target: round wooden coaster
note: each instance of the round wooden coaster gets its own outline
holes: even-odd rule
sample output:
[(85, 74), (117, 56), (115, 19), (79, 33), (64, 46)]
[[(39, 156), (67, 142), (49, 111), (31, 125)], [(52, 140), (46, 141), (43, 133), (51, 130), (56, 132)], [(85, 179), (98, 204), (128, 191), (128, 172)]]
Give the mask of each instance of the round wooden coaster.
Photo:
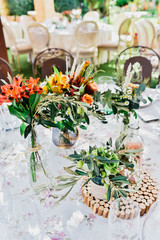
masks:
[[(140, 210), (140, 215), (142, 216), (149, 211), (149, 210), (152, 205), (157, 199), (158, 192), (157, 185), (155, 181), (147, 172), (143, 172), (144, 177), (143, 178), (142, 183), (138, 191), (133, 193), (133, 192), (130, 193), (126, 196), (138, 203)], [(94, 213), (104, 217), (104, 218), (108, 217), (111, 203), (116, 199), (113, 196), (108, 203), (107, 200), (102, 200), (94, 197), (90, 189), (90, 182), (83, 187), (82, 188), (82, 194), (84, 199), (84, 203), (89, 207), (91, 208)], [(83, 177), (83, 184), (87, 181), (87, 177)], [(126, 210), (127, 206), (123, 206), (121, 210)]]

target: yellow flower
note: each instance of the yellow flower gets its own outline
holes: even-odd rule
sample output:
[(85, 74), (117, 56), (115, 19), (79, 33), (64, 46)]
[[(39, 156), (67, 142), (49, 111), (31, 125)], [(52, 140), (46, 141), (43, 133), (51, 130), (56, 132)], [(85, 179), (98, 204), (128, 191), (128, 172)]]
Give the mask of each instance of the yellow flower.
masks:
[(132, 90), (128, 90), (127, 92), (128, 94), (132, 94)]
[(44, 86), (43, 89), (45, 94), (48, 93), (48, 90), (47, 86)]
[(50, 85), (52, 92), (56, 93), (60, 93), (59, 94), (63, 92), (62, 88), (63, 89), (69, 88), (70, 85), (68, 83), (68, 76), (62, 74), (62, 72), (61, 72), (58, 74), (56, 73), (48, 78), (48, 80), (47, 80)]

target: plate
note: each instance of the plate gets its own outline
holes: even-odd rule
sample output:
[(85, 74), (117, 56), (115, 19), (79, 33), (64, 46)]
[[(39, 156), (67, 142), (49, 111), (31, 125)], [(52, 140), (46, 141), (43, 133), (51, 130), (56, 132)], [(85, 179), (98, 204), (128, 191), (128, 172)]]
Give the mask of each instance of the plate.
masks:
[(149, 106), (152, 102), (147, 99), (145, 100), (148, 102), (144, 103), (141, 101), (140, 104), (140, 108), (143, 108)]

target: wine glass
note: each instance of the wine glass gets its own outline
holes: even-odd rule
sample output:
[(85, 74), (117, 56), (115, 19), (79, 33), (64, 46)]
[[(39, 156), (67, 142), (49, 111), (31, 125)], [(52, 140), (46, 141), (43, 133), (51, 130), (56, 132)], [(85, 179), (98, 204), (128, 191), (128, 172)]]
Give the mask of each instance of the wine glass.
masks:
[(141, 239), (146, 240), (159, 240), (160, 238), (160, 214), (159, 216), (160, 210), (160, 200), (154, 203), (151, 208), (147, 214), (145, 219), (144, 222), (142, 233), (143, 238)]
[(139, 228), (140, 214), (140, 210), (137, 203), (128, 198), (119, 198), (112, 202), (109, 215), (109, 224), (110, 238), (108, 239), (117, 240), (139, 240)]
[(10, 217), (11, 207), (12, 209), (12, 203), (11, 196), (8, 185), (3, 174), (1, 172), (0, 174), (0, 220), (3, 222), (7, 222)]
[(159, 120), (157, 125), (153, 127), (153, 131), (157, 134), (160, 134), (160, 95), (159, 98), (156, 99), (153, 103), (154, 108), (156, 116), (157, 114), (158, 116), (158, 118)]
[(36, 206), (32, 200), (28, 198), (17, 198), (13, 199), (13, 206), (10, 219), (8, 222), (8, 223), (13, 231), (15, 239), (19, 239), (19, 238), (17, 237), (21, 236), (23, 238), (20, 238), (20, 239), (33, 240), (43, 240), (44, 238), (44, 230), (43, 226), (38, 210)]
[(113, 92), (115, 89), (115, 82), (114, 82), (112, 77), (110, 76), (100, 76), (98, 79), (98, 85), (99, 91), (103, 93), (103, 92), (108, 90), (109, 89)]

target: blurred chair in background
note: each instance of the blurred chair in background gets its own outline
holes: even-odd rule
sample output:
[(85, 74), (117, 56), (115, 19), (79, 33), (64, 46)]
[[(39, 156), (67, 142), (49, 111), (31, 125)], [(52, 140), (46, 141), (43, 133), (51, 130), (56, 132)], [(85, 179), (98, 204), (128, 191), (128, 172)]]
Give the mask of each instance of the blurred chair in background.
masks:
[(27, 29), (30, 24), (35, 22), (31, 16), (25, 15), (21, 15), (20, 18), (20, 22), (22, 27), (23, 33), (23, 35), (25, 39), (29, 39), (28, 33)]
[(33, 55), (34, 59), (37, 55), (37, 54), (46, 49), (49, 47), (50, 37), (50, 33), (49, 35), (48, 29), (39, 23), (31, 23), (28, 27), (28, 33), (32, 48), (33, 52)]
[(4, 84), (3, 80), (2, 82), (1, 79), (6, 81), (7, 83), (11, 83), (10, 82), (8, 78), (8, 73), (13, 79), (13, 73), (11, 67), (7, 61), (2, 58), (0, 58), (0, 86), (4, 85)]
[(132, 45), (133, 39), (133, 34), (134, 33), (130, 32), (130, 28), (132, 21), (132, 19), (130, 18), (126, 18), (121, 24), (119, 28), (118, 35), (118, 36), (117, 40), (112, 40), (105, 43), (107, 44), (99, 45), (98, 48), (99, 54), (101, 54), (101, 51), (107, 51), (108, 53), (108, 60), (106, 61), (110, 61), (110, 53), (111, 51), (115, 51), (120, 52), (120, 51), (128, 46)]
[(99, 30), (97, 23), (93, 21), (83, 21), (77, 25), (75, 30), (74, 35), (76, 46), (77, 47), (72, 48), (71, 51), (72, 54), (78, 58), (76, 59), (86, 59), (90, 58), (95, 64), (96, 62), (96, 61), (98, 53), (97, 44), (98, 40)]
[(154, 79), (157, 83), (159, 83), (160, 77), (160, 57), (153, 49), (143, 46), (135, 46), (127, 48), (121, 52), (118, 56), (115, 64), (117, 72), (121, 72), (121, 75), (126, 74), (128, 67), (131, 62), (131, 70), (133, 70), (133, 75), (132, 82), (140, 84), (138, 83), (145, 82), (148, 86), (152, 82), (150, 81)]
[(49, 76), (54, 73), (53, 66), (54, 66), (60, 71), (64, 74), (67, 73), (68, 75), (68, 71), (71, 69), (73, 62), (74, 58), (73, 57), (69, 52), (63, 49), (57, 48), (49, 48), (39, 53), (36, 57), (34, 61), (32, 69), (33, 71), (34, 77), (40, 77), (43, 79), (44, 79)]
[(15, 67), (14, 55), (15, 57), (16, 55), (18, 67), (18, 71), (20, 72), (20, 65), (19, 56), (20, 54), (24, 54), (29, 53), (30, 57), (31, 60), (32, 49), (31, 45), (29, 41), (25, 39), (16, 40), (15, 37), (14, 32), (13, 32), (11, 27), (10, 27), (9, 23), (4, 21), (3, 24), (3, 28), (4, 28), (6, 33), (8, 37), (9, 42), (9, 46), (11, 53), (13, 66)]

